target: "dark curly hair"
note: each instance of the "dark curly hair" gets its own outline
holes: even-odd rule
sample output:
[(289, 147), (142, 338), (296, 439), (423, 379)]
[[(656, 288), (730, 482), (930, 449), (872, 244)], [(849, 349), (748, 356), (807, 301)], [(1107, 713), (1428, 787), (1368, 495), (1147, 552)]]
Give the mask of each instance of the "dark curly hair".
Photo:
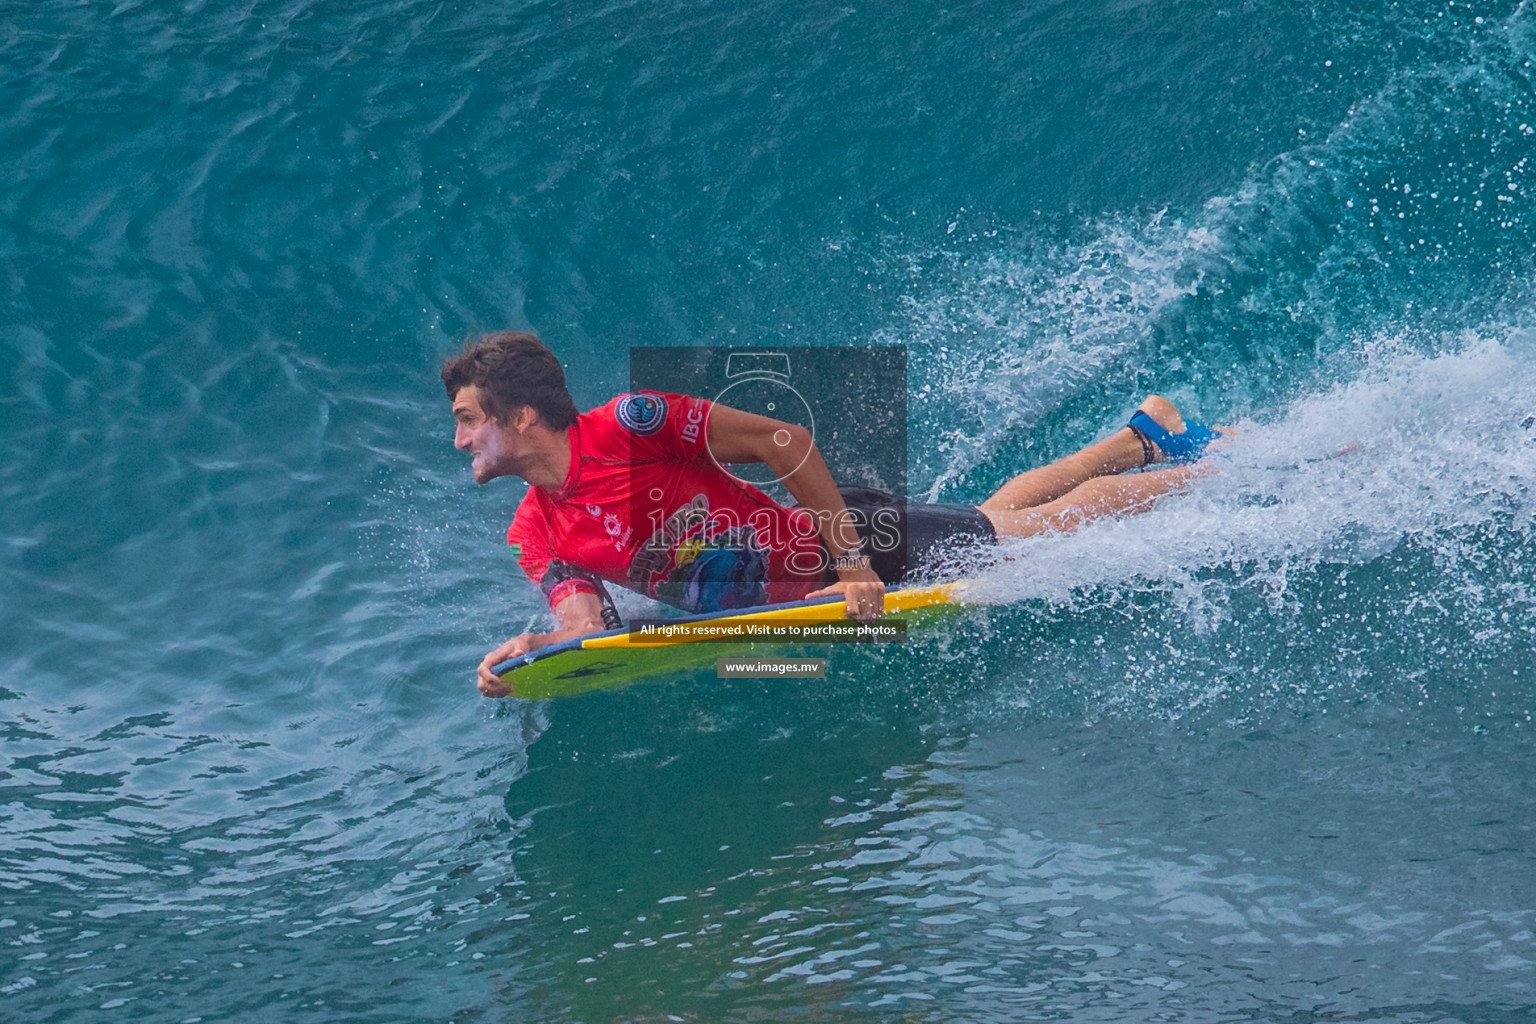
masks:
[(461, 353), (445, 362), (440, 376), (451, 401), (463, 387), (472, 385), (480, 389), (486, 414), (502, 422), (515, 410), (522, 407), (532, 407), (548, 427), (559, 431), (571, 425), (577, 417), (577, 410), (567, 389), (562, 368), (554, 353), (533, 334), (504, 331), (485, 334), (467, 344)]

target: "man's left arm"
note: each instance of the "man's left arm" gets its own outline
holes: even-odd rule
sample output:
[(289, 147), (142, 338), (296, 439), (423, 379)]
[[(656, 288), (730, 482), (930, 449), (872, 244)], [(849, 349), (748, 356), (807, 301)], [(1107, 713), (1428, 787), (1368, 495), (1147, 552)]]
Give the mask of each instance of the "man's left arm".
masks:
[(807, 596), (844, 595), (849, 616), (863, 621), (877, 618), (884, 610), (885, 585), (871, 567), (841, 495), (808, 429), (713, 403), (709, 412), (708, 438), (711, 454), (721, 462), (760, 462), (768, 466), (799, 503), (800, 508), (814, 517), (822, 540), (837, 570), (838, 582)]

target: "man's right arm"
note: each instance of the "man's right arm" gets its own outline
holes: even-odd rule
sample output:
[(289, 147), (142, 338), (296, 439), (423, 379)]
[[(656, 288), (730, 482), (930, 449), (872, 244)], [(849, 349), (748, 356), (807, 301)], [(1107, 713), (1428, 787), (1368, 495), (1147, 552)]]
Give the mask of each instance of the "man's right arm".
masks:
[(506, 697), (512, 692), (512, 688), (500, 680), (492, 671), (495, 666), (510, 659), (547, 646), (603, 630), (602, 601), (595, 593), (577, 592), (560, 601), (553, 610), (562, 627), (558, 630), (544, 634), (526, 633), (514, 637), (488, 654), (479, 665), (477, 672), (477, 685), (481, 693), (488, 697)]

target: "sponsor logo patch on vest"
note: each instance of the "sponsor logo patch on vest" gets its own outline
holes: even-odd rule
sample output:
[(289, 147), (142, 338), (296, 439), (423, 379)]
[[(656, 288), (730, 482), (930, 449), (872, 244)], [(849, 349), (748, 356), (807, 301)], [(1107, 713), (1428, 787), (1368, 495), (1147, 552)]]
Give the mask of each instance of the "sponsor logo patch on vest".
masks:
[(649, 394), (629, 394), (622, 397), (617, 404), (615, 414), (618, 423), (631, 433), (641, 436), (646, 436), (656, 433), (664, 425), (667, 415), (667, 402), (662, 396)]
[(694, 409), (687, 412), (686, 423), (681, 432), (684, 441), (694, 442), (698, 439), (704, 416), (700, 410)]

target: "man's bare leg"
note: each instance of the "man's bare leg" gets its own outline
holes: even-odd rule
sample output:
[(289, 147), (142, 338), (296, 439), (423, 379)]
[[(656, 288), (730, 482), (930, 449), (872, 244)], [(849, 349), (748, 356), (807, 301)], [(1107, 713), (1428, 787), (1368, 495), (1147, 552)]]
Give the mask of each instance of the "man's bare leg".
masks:
[[(1045, 466), (1030, 470), (1015, 477), (978, 507), (985, 512), (1032, 509), (1061, 498), (1088, 481), (1140, 468), (1144, 465), (1145, 453), (1135, 432), (1126, 426), (1109, 437)], [(1171, 433), (1184, 431), (1184, 422), (1175, 406), (1165, 398), (1153, 395), (1140, 404), (1140, 408)]]
[(1137, 513), (1149, 510), (1159, 497), (1181, 489), (1192, 479), (1211, 471), (1207, 465), (1189, 465), (1131, 475), (1099, 477), (1083, 482), (1059, 498), (1030, 508), (1012, 509), (981, 506), (999, 537), (1028, 537), (1050, 532), (1071, 533), (1089, 521), (1104, 517)]

